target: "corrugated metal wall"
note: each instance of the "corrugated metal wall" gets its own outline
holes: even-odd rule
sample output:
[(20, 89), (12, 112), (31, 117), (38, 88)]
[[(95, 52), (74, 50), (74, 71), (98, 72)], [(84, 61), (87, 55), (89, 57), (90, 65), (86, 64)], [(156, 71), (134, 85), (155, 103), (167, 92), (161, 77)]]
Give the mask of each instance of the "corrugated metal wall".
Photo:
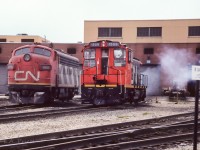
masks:
[(3, 94), (7, 93), (8, 89), (7, 88), (7, 65), (5, 64), (0, 64), (0, 94)]
[(147, 95), (150, 96), (161, 95), (161, 85), (160, 78), (161, 80), (160, 73), (160, 67), (161, 69), (160, 65), (148, 64), (144, 64), (143, 66), (142, 64), (141, 71), (142, 69), (141, 73), (147, 75), (148, 75), (148, 80)]

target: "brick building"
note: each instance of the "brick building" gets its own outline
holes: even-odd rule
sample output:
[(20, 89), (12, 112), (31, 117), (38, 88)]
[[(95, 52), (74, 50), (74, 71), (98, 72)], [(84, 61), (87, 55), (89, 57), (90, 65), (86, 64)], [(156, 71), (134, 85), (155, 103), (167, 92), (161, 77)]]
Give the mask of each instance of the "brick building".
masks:
[(12, 35), (0, 35), (0, 42), (15, 43), (31, 42), (45, 43), (50, 42), (50, 41), (45, 38), (42, 37), (37, 35), (30, 35), (23, 33), (22, 34)]
[[(149, 82), (148, 95), (156, 95), (161, 94), (163, 88), (171, 86), (173, 81), (184, 82), (184, 87), (188, 89), (194, 89), (193, 81), (189, 79), (181, 79), (186, 76), (190, 77), (190, 72), (189, 68), (194, 64), (198, 63), (200, 59), (200, 19), (175, 19), (173, 20), (97, 20), (85, 21), (84, 26), (84, 42), (88, 43), (88, 42), (92, 41), (105, 40), (103, 39), (110, 40), (119, 41), (126, 44), (134, 50), (134, 56), (142, 61), (143, 65), (143, 72), (149, 75)], [(146, 70), (152, 70), (147, 72)]]
[[(187, 68), (187, 67), (198, 63), (200, 59), (200, 19), (179, 19), (177, 20), (103, 20), (95, 21), (93, 20), (84, 22), (84, 43), (58, 43), (54, 43), (54, 47), (57, 48), (63, 49), (63, 50), (80, 59), (80, 62), (82, 62), (82, 55), (81, 51), (84, 44), (93, 41), (104, 40), (108, 40), (119, 41), (123, 43), (127, 44), (127, 46), (134, 50), (134, 56), (142, 61), (143, 65), (143, 72), (149, 75), (149, 86), (148, 90), (149, 95), (156, 95), (161, 94), (162, 89), (170, 86), (173, 79), (174, 75), (168, 74), (169, 70), (175, 73), (176, 78), (181, 78), (185, 72), (185, 71), (179, 70), (181, 68)], [(0, 79), (4, 77), (3, 81), (0, 80), (0, 93), (5, 92), (5, 88), (1, 89), (1, 87), (5, 87), (7, 83), (6, 77), (7, 79), (6, 65), (11, 55), (11, 51), (15, 48), (28, 43), (38, 42), (44, 45), (48, 45), (50, 41), (49, 41), (44, 38), (36, 36), (32, 36), (21, 34), (14, 36), (0, 36)], [(167, 58), (167, 63), (170, 65), (166, 66), (163, 62), (164, 58)], [(187, 81), (186, 86), (187, 88), (191, 88), (190, 86), (191, 81)], [(175, 64), (170, 64), (168, 63), (175, 60)], [(177, 64), (183, 64), (177, 67), (174, 66)], [(168, 55), (171, 51), (170, 57), (164, 57)], [(152, 70), (148, 73), (147, 70)], [(181, 58), (188, 58), (184, 60)], [(192, 83), (192, 89), (194, 86)], [(151, 89), (155, 89), (152, 92)], [(186, 72), (189, 74), (189, 71)]]

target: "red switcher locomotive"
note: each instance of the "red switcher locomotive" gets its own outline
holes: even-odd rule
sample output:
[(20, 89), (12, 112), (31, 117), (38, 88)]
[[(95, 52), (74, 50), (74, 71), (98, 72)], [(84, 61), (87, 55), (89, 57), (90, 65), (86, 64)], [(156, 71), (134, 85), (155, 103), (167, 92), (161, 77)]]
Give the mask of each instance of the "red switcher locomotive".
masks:
[(34, 45), (26, 45), (13, 50), (12, 55), (9, 61), (8, 66), (8, 86), (9, 94), (11, 102), (22, 104), (40, 104), (52, 102), (56, 98), (62, 100), (67, 100), (72, 99), (74, 95), (78, 90), (80, 82), (79, 77), (80, 70), (79, 67), (79, 60), (76, 58), (69, 55), (65, 53), (61, 50), (58, 50), (45, 46), (33, 44)]
[(119, 104), (127, 102), (133, 103), (137, 104), (140, 101), (144, 101), (146, 95), (146, 91), (148, 79), (147, 75), (140, 74), (140, 68), (141, 62), (137, 59), (133, 58), (133, 51), (125, 45), (118, 42), (103, 40), (102, 41), (92, 42), (85, 46), (83, 50), (83, 68), (81, 78), (81, 96), (84, 100), (83, 99), (83, 103), (91, 103), (96, 106), (101, 105)]

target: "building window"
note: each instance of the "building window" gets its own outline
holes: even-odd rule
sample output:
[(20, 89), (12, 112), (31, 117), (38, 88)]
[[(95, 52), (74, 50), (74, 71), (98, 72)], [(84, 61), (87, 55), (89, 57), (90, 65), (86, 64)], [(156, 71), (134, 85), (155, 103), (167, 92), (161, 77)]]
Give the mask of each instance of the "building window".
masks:
[(162, 36), (162, 28), (160, 27), (151, 27), (150, 30), (150, 36)]
[(67, 53), (70, 54), (76, 54), (76, 48), (67, 48)]
[(137, 35), (138, 37), (149, 36), (149, 28), (147, 27), (138, 27), (137, 30)]
[(34, 39), (21, 39), (21, 42), (34, 42)]
[(200, 36), (200, 26), (189, 26), (188, 29), (188, 36)]
[(137, 27), (137, 37), (142, 37), (157, 36), (162, 36), (162, 28), (160, 27)]
[(154, 54), (154, 49), (152, 48), (144, 48), (144, 54)]
[(98, 28), (98, 37), (122, 37), (122, 28)]
[(200, 48), (196, 48), (196, 54), (200, 54)]
[(0, 39), (0, 42), (6, 42), (6, 39)]
[(150, 56), (147, 56), (147, 58), (146, 63), (149, 64), (151, 63), (151, 59)]

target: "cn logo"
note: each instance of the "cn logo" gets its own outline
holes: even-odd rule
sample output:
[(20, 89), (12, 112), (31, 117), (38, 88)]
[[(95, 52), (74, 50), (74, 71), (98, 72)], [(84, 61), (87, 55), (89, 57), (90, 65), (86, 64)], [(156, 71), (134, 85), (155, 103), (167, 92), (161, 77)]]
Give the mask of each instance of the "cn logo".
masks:
[[(29, 71), (24, 72), (26, 71), (16, 71), (14, 77), (15, 80), (18, 81), (26, 81), (28, 79), (28, 75), (32, 77), (34, 79), (32, 80), (39, 81), (40, 76), (40, 72), (37, 72), (37, 76), (35, 76)], [(19, 78), (18, 75), (20, 74), (25, 74), (25, 77), (23, 78)]]

